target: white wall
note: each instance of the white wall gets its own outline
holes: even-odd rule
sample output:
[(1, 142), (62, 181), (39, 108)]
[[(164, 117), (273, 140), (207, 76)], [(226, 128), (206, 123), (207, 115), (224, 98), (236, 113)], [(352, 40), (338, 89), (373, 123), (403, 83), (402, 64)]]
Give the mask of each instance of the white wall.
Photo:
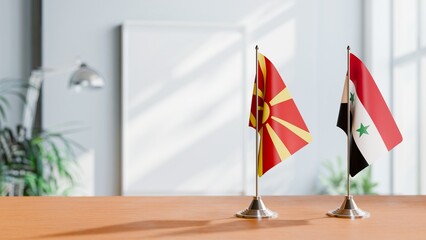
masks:
[[(239, 24), (247, 27), (249, 39), (248, 46), (260, 45), (262, 52), (272, 60), (281, 73), (313, 135), (313, 142), (285, 162), (274, 168), (261, 179), (261, 194), (313, 194), (318, 183), (318, 176), (321, 163), (327, 159), (334, 159), (337, 155), (344, 156), (345, 148), (345, 135), (335, 126), (346, 68), (346, 46), (350, 44), (354, 52), (362, 57), (362, 0), (342, 1), (336, 0), (264, 1), (258, 0), (242, 1), (206, 1), (184, 0), (179, 1), (97, 0), (44, 0), (43, 5), (43, 65), (48, 66), (62, 66), (71, 64), (76, 56), (81, 57), (101, 72), (106, 80), (106, 87), (100, 92), (83, 92), (78, 95), (66, 90), (68, 76), (59, 76), (44, 82), (43, 109), (43, 125), (47, 127), (73, 121), (85, 123), (90, 129), (75, 135), (76, 140), (94, 152), (95, 162), (95, 195), (114, 195), (120, 193), (120, 104), (121, 58), (120, 25), (127, 20), (213, 22), (218, 23)], [(248, 55), (248, 59), (254, 59), (254, 51)], [(246, 81), (253, 81), (253, 72)], [(251, 184), (247, 189), (253, 189)]]
[[(7, 78), (26, 80), (29, 76), (31, 69), (31, 6), (30, 1), (24, 0), (0, 0), (0, 79)], [(13, 127), (20, 122), (22, 111), (22, 104), (17, 98), (10, 98), (12, 104), (8, 116), (7, 126)]]

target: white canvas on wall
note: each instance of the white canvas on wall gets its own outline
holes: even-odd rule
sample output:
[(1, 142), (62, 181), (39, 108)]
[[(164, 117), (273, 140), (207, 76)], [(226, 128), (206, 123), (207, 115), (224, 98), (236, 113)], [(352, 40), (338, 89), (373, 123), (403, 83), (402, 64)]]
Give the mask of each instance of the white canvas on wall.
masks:
[(245, 82), (245, 45), (244, 32), (242, 28), (224, 25), (128, 22), (122, 28), (122, 195), (233, 195), (242, 194), (244, 190), (244, 134), (248, 121), (245, 117), (248, 108), (246, 88), (252, 84)]

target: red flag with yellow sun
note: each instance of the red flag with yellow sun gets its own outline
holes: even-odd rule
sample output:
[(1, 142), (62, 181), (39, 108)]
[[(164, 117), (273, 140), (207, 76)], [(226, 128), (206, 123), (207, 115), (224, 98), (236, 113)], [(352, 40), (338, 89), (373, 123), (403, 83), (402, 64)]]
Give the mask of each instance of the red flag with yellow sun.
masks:
[[(258, 108), (259, 124), (258, 129), (260, 136), (260, 143), (258, 161), (258, 175), (261, 176), (277, 164), (284, 160), (309, 143), (312, 139), (311, 135), (286, 86), (278, 72), (272, 63), (262, 54), (258, 53)], [(254, 86), (249, 125), (256, 129), (256, 82)]]

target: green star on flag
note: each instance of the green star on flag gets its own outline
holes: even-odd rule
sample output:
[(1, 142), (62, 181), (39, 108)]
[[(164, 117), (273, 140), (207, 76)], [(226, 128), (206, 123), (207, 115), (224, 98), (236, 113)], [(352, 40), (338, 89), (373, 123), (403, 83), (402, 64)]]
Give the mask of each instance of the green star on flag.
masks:
[(370, 134), (367, 132), (367, 128), (371, 125), (364, 126), (361, 122), (361, 124), (360, 128), (355, 131), (359, 132), (360, 135), (358, 136), (360, 137), (364, 134)]
[(354, 93), (350, 93), (350, 100), (353, 105), (354, 99)]

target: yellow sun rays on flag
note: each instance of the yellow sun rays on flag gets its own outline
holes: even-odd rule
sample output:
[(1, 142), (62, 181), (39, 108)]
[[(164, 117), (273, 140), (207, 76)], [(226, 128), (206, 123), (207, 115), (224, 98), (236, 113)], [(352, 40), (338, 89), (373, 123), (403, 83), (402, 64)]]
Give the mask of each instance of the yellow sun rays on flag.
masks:
[(258, 59), (259, 82), (258, 93), (258, 105), (256, 108), (256, 83), (254, 86), (251, 111), (250, 116), (250, 126), (256, 128), (256, 111), (257, 109), (260, 121), (259, 122), (260, 145), (259, 150), (259, 176), (261, 176), (278, 163), (286, 159), (305, 145), (312, 141), (311, 135), (297, 108), (291, 95), (279, 74), (271, 62), (259, 52)]

